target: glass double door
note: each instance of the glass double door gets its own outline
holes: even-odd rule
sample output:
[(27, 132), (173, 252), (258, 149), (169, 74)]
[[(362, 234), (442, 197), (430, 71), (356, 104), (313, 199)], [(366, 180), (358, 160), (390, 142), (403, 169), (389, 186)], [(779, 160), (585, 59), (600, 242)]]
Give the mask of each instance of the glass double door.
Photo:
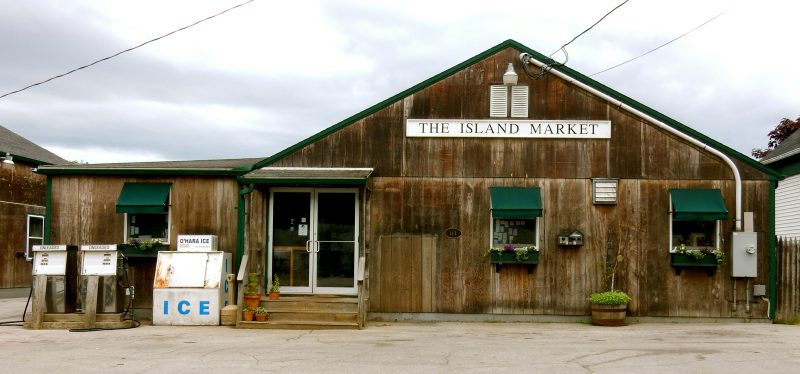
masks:
[(270, 263), (269, 280), (276, 274), (279, 278), (282, 293), (355, 294), (358, 247), (359, 204), (357, 189), (294, 189), (274, 188), (270, 195), (269, 253)]

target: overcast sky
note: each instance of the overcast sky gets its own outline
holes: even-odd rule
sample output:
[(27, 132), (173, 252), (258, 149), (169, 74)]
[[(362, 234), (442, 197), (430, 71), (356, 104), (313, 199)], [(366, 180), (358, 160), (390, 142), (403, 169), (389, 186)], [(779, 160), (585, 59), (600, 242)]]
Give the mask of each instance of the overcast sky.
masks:
[[(71, 161), (110, 162), (232, 158), (268, 156), (510, 38), (548, 55), (616, 6), (621, 0), (573, 1), (341, 1), (257, 1), (134, 51), (41, 86), (0, 99), (0, 124)], [(796, 28), (800, 5), (793, 1), (659, 1), (631, 0), (569, 46), (568, 66), (588, 75), (636, 56), (686, 32), (724, 11), (728, 12), (693, 33), (649, 55), (593, 78), (749, 156), (751, 148), (767, 146), (767, 134), (783, 117), (797, 118), (800, 112), (799, 34)], [(219, 12), (245, 0), (189, 1), (96, 1), (0, 0), (0, 95), (107, 56)]]

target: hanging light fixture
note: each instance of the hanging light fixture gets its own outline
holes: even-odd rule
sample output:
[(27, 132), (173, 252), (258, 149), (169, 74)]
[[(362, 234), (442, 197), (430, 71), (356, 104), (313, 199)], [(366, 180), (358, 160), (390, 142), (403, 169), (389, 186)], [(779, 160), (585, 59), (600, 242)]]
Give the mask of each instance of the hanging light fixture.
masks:
[(514, 69), (513, 64), (509, 63), (506, 71), (503, 76), (503, 84), (508, 85), (516, 85), (518, 81), (518, 76)]

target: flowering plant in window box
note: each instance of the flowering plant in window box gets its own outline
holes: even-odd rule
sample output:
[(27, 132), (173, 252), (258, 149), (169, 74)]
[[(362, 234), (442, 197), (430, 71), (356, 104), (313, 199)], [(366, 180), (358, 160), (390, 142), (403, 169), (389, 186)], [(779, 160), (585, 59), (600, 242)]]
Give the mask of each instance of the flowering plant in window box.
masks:
[(682, 254), (702, 262), (709, 262), (712, 256), (717, 265), (721, 265), (725, 259), (725, 254), (720, 248), (706, 247), (698, 247), (690, 248), (683, 244), (674, 247), (674, 253)]
[(129, 238), (126, 244), (119, 245), (126, 257), (156, 257), (158, 252), (164, 245), (162, 240), (160, 239), (140, 240), (135, 238)]
[(490, 256), (490, 262), (496, 265), (496, 271), (499, 272), (501, 264), (522, 264), (529, 265), (529, 273), (532, 273), (532, 266), (538, 264), (539, 256), (539, 249), (535, 246), (528, 246), (522, 245), (516, 246), (512, 244), (506, 244), (501, 247), (492, 247), (483, 255)]
[(709, 275), (713, 275), (718, 267), (724, 262), (725, 258), (724, 252), (720, 248), (708, 247), (690, 247), (682, 244), (675, 247), (673, 252), (670, 254), (671, 260), (671, 264), (675, 269), (676, 274), (680, 274), (682, 268), (704, 268), (708, 270)]

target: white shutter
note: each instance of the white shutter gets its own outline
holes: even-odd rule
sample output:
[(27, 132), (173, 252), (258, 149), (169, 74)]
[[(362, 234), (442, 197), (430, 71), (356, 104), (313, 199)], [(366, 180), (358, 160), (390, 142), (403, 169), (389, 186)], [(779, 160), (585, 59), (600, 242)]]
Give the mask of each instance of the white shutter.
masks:
[(507, 117), (508, 109), (508, 88), (504, 85), (490, 85), (490, 104), (489, 113), (490, 117)]
[(528, 109), (529, 87), (524, 85), (516, 85), (511, 87), (511, 117), (518, 118), (528, 118)]

